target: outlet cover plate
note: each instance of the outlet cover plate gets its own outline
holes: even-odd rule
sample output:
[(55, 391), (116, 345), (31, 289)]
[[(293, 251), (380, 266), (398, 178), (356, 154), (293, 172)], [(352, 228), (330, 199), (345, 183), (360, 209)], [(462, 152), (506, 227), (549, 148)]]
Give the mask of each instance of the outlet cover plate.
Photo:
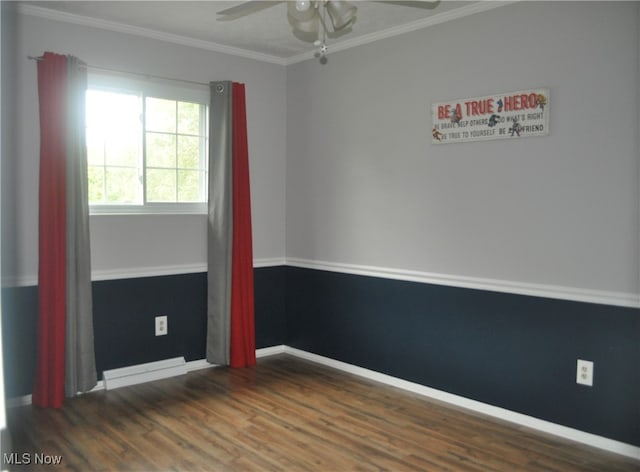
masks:
[(593, 386), (594, 362), (586, 360), (578, 359), (577, 362), (576, 383), (579, 384), (589, 386)]
[(161, 316), (159, 316), (155, 317), (155, 336), (160, 336), (169, 334), (168, 333), (168, 331), (167, 316), (165, 315)]

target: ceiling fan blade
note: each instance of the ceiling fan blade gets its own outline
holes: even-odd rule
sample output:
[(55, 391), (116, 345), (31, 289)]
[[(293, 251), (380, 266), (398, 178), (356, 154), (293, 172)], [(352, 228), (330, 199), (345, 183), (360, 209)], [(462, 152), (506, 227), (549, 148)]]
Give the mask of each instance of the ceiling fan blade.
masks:
[(411, 1), (397, 0), (392, 0), (384, 1), (380, 0), (375, 3), (382, 3), (400, 6), (425, 9), (432, 9), (436, 7), (440, 4), (440, 0), (415, 0)]
[(217, 12), (218, 19), (223, 21), (236, 19), (273, 6), (279, 3), (282, 3), (282, 0), (260, 1), (256, 1), (250, 0), (230, 8), (223, 10)]

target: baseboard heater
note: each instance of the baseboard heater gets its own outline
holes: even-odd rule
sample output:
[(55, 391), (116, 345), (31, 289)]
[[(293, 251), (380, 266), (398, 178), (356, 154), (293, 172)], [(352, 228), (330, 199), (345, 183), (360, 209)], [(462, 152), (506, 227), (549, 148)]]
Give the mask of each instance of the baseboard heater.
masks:
[(178, 357), (169, 359), (126, 367), (103, 371), (104, 389), (108, 390), (171, 377), (182, 375), (187, 373), (186, 363), (184, 357)]

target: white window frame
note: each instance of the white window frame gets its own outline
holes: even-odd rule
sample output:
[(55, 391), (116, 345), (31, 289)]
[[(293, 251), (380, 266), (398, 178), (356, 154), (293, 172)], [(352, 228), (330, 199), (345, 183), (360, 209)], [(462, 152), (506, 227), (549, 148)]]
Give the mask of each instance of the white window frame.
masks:
[[(118, 93), (133, 93), (156, 98), (199, 103), (206, 106), (201, 112), (201, 127), (207, 137), (201, 146), (208, 146), (208, 110), (210, 99), (209, 88), (206, 86), (177, 81), (169, 83), (160, 79), (151, 78), (143, 80), (113, 73), (94, 72), (88, 71), (88, 89), (93, 89)], [(89, 204), (90, 215), (149, 214), (207, 214), (207, 194), (204, 202), (147, 202), (145, 193), (146, 185), (146, 172), (145, 151), (143, 146), (142, 158), (143, 186), (142, 204)], [(144, 143), (146, 130), (143, 124), (141, 137)], [(208, 179), (208, 164), (204, 179)], [(207, 149), (201, 149), (204, 153), (207, 157)]]

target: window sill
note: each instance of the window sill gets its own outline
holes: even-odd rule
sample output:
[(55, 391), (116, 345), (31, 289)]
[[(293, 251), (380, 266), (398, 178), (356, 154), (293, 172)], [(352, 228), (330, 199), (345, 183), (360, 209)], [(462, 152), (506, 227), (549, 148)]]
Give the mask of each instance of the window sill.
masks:
[(136, 205), (93, 205), (89, 207), (90, 216), (123, 215), (206, 215), (208, 212), (206, 203), (186, 203), (182, 204), (158, 204)]

